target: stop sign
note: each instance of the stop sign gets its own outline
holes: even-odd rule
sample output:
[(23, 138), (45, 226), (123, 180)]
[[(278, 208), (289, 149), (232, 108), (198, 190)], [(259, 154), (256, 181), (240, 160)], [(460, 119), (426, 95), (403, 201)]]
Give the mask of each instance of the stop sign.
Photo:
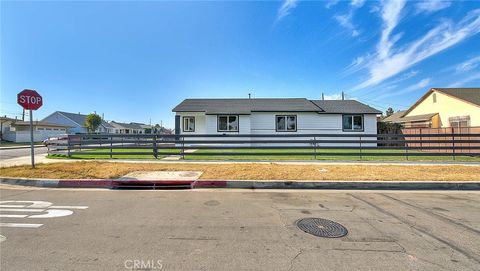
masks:
[(26, 89), (21, 92), (17, 94), (17, 103), (23, 107), (24, 109), (31, 110), (36, 110), (40, 108), (43, 104), (43, 100), (42, 97), (34, 90)]

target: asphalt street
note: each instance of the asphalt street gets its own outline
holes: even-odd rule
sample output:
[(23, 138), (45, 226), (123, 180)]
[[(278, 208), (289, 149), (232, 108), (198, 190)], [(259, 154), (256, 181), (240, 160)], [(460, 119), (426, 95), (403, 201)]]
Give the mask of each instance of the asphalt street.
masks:
[[(48, 189), (4, 186), (1, 192), (1, 225), (0, 230), (1, 270), (239, 270), (480, 270), (480, 192), (332, 191), (264, 190), (191, 190), (168, 191)], [(305, 233), (295, 226), (295, 221), (307, 217), (317, 217), (336, 221), (348, 229), (348, 235), (338, 238), (322, 238)]]
[[(6, 149), (0, 150), (0, 161), (3, 160), (28, 156), (30, 155), (30, 148), (22, 148), (18, 149)], [(36, 147), (35, 150), (35, 154), (46, 154), (48, 150), (46, 147)]]

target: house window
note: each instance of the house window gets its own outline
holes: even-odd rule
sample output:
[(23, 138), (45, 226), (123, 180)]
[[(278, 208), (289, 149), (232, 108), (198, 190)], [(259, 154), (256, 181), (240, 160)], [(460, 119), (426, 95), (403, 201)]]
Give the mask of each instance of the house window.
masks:
[(235, 115), (220, 115), (217, 120), (218, 126), (217, 128), (219, 132), (238, 132), (239, 128), (239, 116)]
[(195, 117), (183, 117), (183, 131), (186, 132), (195, 132)]
[(432, 95), (433, 103), (436, 103), (437, 101), (436, 93), (433, 93)]
[(449, 117), (450, 127), (458, 128), (463, 127), (469, 127), (470, 121), (470, 116), (458, 116), (454, 117)]
[(363, 119), (364, 119), (363, 115), (343, 115), (343, 131), (363, 131)]
[(46, 130), (43, 128), (37, 128), (37, 130)]
[(297, 116), (295, 115), (277, 115), (276, 118), (276, 131), (279, 132), (293, 132), (297, 131)]

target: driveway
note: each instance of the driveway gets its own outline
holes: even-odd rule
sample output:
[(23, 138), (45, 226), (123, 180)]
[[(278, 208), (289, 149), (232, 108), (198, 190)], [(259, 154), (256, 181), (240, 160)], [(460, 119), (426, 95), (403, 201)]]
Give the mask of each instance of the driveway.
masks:
[[(480, 192), (474, 192), (324, 191), (300, 191), (290, 190), (262, 191), (228, 190), (141, 191), (131, 190), (84, 190), (13, 188), (5, 186), (1, 193), (4, 206), (0, 213), (12, 216), (2, 218), (1, 234), (4, 238), (1, 244), (1, 270), (129, 270), (138, 269), (163, 270), (462, 270), (478, 270), (480, 263)], [(340, 238), (322, 238), (305, 233), (295, 226), (295, 221), (307, 217), (319, 217), (339, 222), (349, 230), (348, 235)], [(38, 201), (34, 207), (17, 201)], [(49, 215), (55, 210), (67, 215), (56, 217)], [(43, 214), (48, 216), (44, 218), (31, 217)]]

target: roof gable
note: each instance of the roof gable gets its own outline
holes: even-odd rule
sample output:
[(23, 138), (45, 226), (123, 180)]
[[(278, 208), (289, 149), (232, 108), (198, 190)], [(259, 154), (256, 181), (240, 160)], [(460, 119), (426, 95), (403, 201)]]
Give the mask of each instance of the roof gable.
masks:
[[(83, 127), (84, 127), (85, 119), (88, 116), (83, 114), (77, 113), (73, 113), (60, 111), (56, 111), (60, 114), (71, 120), (77, 124)], [(106, 128), (114, 128), (114, 127), (104, 120), (102, 118), (101, 125), (102, 126)]]
[(461, 100), (475, 104), (480, 106), (480, 88), (434, 88), (432, 89), (437, 91)]
[(407, 116), (410, 112), (427, 98), (432, 93), (436, 91), (438, 92), (457, 99), (480, 106), (480, 88), (431, 88), (419, 99), (405, 112), (404, 116)]

